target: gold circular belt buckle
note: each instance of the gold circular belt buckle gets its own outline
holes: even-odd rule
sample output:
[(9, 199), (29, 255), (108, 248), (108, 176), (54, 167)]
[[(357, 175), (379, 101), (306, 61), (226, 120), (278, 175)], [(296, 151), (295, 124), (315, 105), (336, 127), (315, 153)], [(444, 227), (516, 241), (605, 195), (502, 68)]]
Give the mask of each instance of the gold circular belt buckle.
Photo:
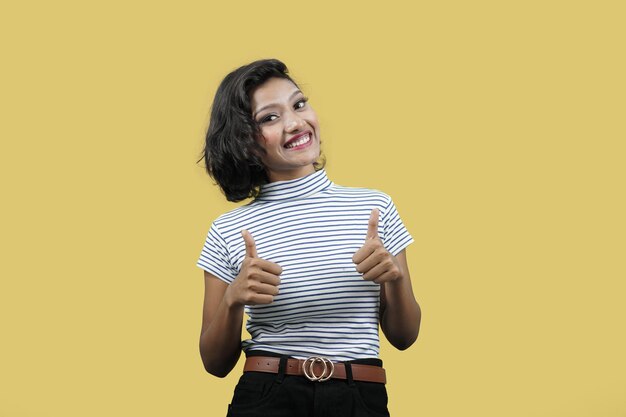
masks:
[[(334, 372), (334, 363), (327, 358), (315, 356), (307, 358), (303, 363), (302, 368), (304, 373), (307, 378), (312, 381), (324, 382), (331, 378)], [(323, 363), (323, 370), (321, 375), (316, 375), (314, 371), (314, 365), (317, 363)]]

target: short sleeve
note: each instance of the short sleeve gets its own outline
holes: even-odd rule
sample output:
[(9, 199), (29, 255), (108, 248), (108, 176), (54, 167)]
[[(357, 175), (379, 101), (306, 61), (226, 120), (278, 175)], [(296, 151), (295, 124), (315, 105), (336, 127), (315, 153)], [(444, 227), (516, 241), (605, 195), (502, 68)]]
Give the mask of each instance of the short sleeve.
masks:
[(210, 228), (196, 266), (208, 272), (229, 284), (235, 279), (236, 273), (233, 269), (230, 260), (228, 248), (226, 242), (220, 234), (217, 224), (213, 223)]
[(403, 223), (391, 198), (389, 198), (389, 202), (382, 215), (383, 234), (382, 238), (384, 246), (394, 257), (414, 241), (410, 234)]

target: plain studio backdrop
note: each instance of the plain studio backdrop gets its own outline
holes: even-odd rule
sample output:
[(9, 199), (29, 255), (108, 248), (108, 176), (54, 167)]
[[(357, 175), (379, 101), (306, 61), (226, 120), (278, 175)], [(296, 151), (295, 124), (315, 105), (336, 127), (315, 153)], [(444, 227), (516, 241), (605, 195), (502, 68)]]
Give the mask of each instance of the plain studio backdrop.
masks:
[(203, 291), (202, 271), (195, 265), (211, 221), (231, 208), (198, 163), (214, 90), (228, 71), (256, 59), (274, 57), (285, 61), (319, 115), (328, 175), (337, 184), (380, 189), (391, 195), (415, 242), (407, 249), (413, 284), (423, 315), (420, 337), (408, 351), (398, 352), (383, 340), (381, 354), (388, 372), (391, 416), (626, 417), (625, 112), (625, 9), (621, 1), (260, 2), (63, 1), (4, 2), (0, 9), (1, 254), (0, 273), (0, 416), (224, 416), (243, 361), (223, 380), (205, 373), (198, 351)]

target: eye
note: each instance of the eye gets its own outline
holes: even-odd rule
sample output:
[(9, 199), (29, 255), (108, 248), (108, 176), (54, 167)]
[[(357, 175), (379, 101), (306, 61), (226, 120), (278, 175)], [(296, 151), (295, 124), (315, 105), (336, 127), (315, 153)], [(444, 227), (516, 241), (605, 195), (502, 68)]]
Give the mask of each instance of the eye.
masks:
[(278, 116), (274, 114), (270, 114), (262, 118), (257, 122), (260, 124), (270, 122), (276, 119)]
[(303, 97), (301, 100), (297, 101), (294, 107), (297, 109), (301, 109), (305, 107), (309, 99), (307, 97)]

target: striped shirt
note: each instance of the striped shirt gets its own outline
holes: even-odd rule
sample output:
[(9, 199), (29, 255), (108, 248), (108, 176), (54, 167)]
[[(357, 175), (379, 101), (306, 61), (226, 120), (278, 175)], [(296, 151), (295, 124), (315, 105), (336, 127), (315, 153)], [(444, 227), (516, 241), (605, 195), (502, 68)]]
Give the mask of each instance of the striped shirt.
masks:
[(323, 356), (335, 361), (379, 357), (378, 321), (380, 285), (364, 280), (352, 260), (354, 253), (365, 243), (371, 209), (379, 208), (379, 235), (387, 251), (395, 256), (414, 241), (400, 218), (390, 197), (383, 192), (362, 188), (350, 188), (337, 185), (329, 180), (324, 169), (311, 174), (294, 180), (274, 182), (263, 186), (259, 195), (254, 201), (223, 214), (212, 223), (196, 265), (229, 284), (237, 277), (245, 255), (245, 246), (241, 233), (242, 228), (248, 230), (255, 239), (258, 257), (281, 265), (283, 272), (280, 276), (279, 293), (271, 304), (244, 307), (248, 317), (246, 327), (252, 338), (242, 342), (243, 350), (264, 350), (303, 359), (312, 356)]

